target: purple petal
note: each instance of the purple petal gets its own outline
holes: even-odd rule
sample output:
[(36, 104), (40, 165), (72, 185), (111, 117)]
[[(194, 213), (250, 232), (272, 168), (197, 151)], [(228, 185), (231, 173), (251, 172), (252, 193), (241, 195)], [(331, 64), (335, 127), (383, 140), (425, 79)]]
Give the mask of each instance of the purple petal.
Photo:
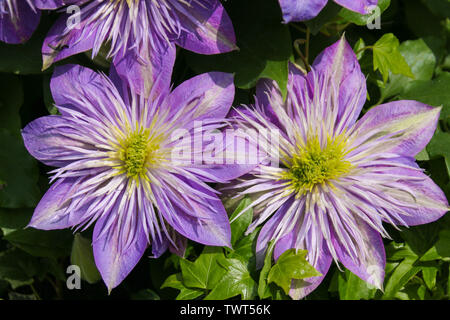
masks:
[[(366, 81), (365, 77), (361, 70), (359, 63), (355, 54), (351, 47), (346, 40), (343, 38), (326, 49), (317, 57), (312, 66), (314, 71), (320, 75), (331, 78), (339, 91), (339, 105), (338, 122), (345, 121), (346, 127), (350, 127), (355, 123), (367, 98)], [(311, 73), (307, 77), (311, 80), (312, 75)], [(355, 108), (352, 110), (345, 110), (348, 108)]]
[(230, 109), (234, 99), (235, 91), (233, 75), (231, 74), (219, 72), (213, 72), (200, 75), (186, 81), (177, 87), (169, 96), (169, 103), (172, 115), (177, 117), (181, 122), (190, 123), (207, 119), (221, 119), (226, 117)]
[(284, 105), (282, 94), (276, 81), (268, 79), (262, 79), (257, 83), (256, 90), (256, 96), (258, 104), (263, 109), (264, 113), (269, 120), (280, 128), (283, 128), (278, 118), (271, 105), (271, 103), (277, 103), (281, 105)]
[(148, 98), (151, 94), (155, 96), (170, 89), (172, 70), (175, 62), (176, 50), (175, 45), (166, 42), (155, 36), (153, 40), (155, 49), (151, 51), (150, 47), (141, 47), (138, 53), (134, 49), (122, 50), (118, 52), (113, 61), (117, 72), (121, 78), (127, 82), (133, 91)]
[(85, 2), (90, 1), (88, 0), (33, 0), (36, 7), (43, 10), (48, 10), (57, 9), (65, 5), (74, 4), (80, 5)]
[[(231, 231), (227, 214), (219, 198), (204, 187), (193, 182), (185, 182), (191, 186), (209, 197), (198, 201), (192, 200), (190, 204), (183, 207), (177, 203), (177, 197), (172, 190), (162, 190), (154, 186), (158, 208), (167, 223), (183, 236), (194, 241), (207, 245), (214, 246), (224, 246), (231, 247)], [(183, 191), (184, 186), (180, 185), (180, 192), (187, 195), (189, 191)], [(195, 212), (190, 211), (189, 206), (195, 206)]]
[(370, 11), (371, 7), (376, 6), (378, 2), (378, 0), (334, 0), (335, 2), (348, 9), (362, 14), (366, 14), (370, 13)]
[[(437, 186), (431, 178), (421, 171), (414, 168), (418, 168), (413, 159), (404, 162), (413, 168), (396, 167), (395, 166), (382, 168), (383, 174), (397, 175), (400, 177), (408, 177), (396, 181), (394, 185), (384, 191), (380, 196), (391, 196), (398, 199), (394, 204), (385, 201), (385, 205), (379, 204), (391, 217), (398, 225), (405, 223), (409, 226), (419, 225), (433, 222), (437, 220), (450, 210), (446, 196), (439, 186)], [(397, 220), (396, 216), (399, 216), (403, 222)]]
[(173, 4), (178, 8), (180, 19), (184, 29), (176, 41), (178, 45), (188, 50), (203, 54), (213, 54), (229, 52), (237, 48), (235, 44), (236, 42), (233, 26), (231, 20), (218, 0), (200, 0), (196, 1), (191, 1), (188, 6), (180, 4)]
[(12, 44), (17, 44), (22, 43), (28, 40), (31, 36), (37, 27), (39, 23), (41, 14), (39, 10), (34, 10), (28, 5), (27, 1), (21, 0), (13, 0), (13, 5), (16, 4), (17, 6), (17, 16), (12, 17), (9, 13), (7, 14), (0, 14), (0, 41)]
[(287, 23), (294, 21), (302, 21), (309, 20), (317, 16), (319, 13), (325, 6), (329, 0), (279, 0), (283, 15), (284, 22)]
[[(99, 74), (88, 68), (76, 65), (65, 65), (56, 68), (52, 77), (50, 85), (54, 100), (57, 106), (70, 109), (100, 121), (107, 119), (113, 119), (117, 117), (117, 111), (116, 107), (111, 100), (111, 94), (116, 94), (120, 97), (118, 90), (105, 76)], [(60, 112), (64, 116), (69, 114), (64, 109), (60, 108)], [(123, 103), (123, 101), (113, 101), (116, 103)]]
[[(77, 147), (82, 147), (84, 146), (83, 142), (72, 139), (63, 134), (76, 134), (69, 121), (60, 116), (46, 116), (37, 119), (28, 124), (22, 131), (22, 135), (25, 146), (31, 155), (48, 166), (61, 167), (69, 163), (68, 161), (61, 159), (69, 155), (73, 157), (76, 153), (67, 149), (66, 146)], [(82, 158), (81, 153), (79, 158)]]
[[(359, 145), (359, 148), (370, 149), (377, 148), (377, 152), (392, 153), (409, 157), (413, 157), (418, 153), (425, 148), (435, 132), (441, 108), (436, 108), (414, 101), (397, 101), (377, 106), (368, 111), (360, 121), (356, 124), (355, 129), (352, 134), (355, 139), (354, 146)], [(381, 137), (386, 136), (386, 140), (375, 143), (376, 137), (381, 135)], [(356, 149), (351, 154), (357, 154), (361, 151)]]
[(358, 260), (355, 262), (347, 252), (345, 244), (340, 243), (336, 236), (332, 233), (332, 242), (338, 258), (341, 263), (348, 269), (363, 280), (380, 289), (383, 288), (386, 260), (384, 245), (380, 234), (370, 227), (364, 222), (358, 219), (359, 230), (364, 242), (357, 245), (366, 249), (366, 254), (361, 254), (355, 258)]
[(77, 192), (76, 179), (72, 178), (66, 178), (60, 180), (51, 186), (42, 198), (36, 208), (28, 226), (33, 227), (37, 229), (48, 230), (62, 229), (69, 228), (77, 224), (81, 219), (87, 208), (90, 203), (88, 201), (76, 211), (66, 212), (67, 207), (70, 203), (71, 195)]
[[(109, 217), (105, 215), (96, 222), (93, 235), (93, 246), (95, 262), (98, 269), (105, 283), (110, 291), (121, 283), (137, 264), (143, 255), (147, 247), (147, 238), (143, 231), (142, 225), (138, 223), (136, 226), (126, 225), (117, 225), (110, 228), (108, 232), (103, 233), (103, 229)], [(120, 235), (121, 232), (126, 232), (128, 228), (133, 228), (133, 233), (136, 240), (125, 250), (121, 250)]]
[(42, 47), (43, 61), (43, 69), (46, 69), (55, 62), (76, 54), (87, 51), (92, 49), (94, 45), (97, 33), (101, 26), (97, 25), (80, 25), (79, 28), (72, 28), (71, 30), (67, 30), (67, 22), (69, 18), (69, 14), (63, 14), (55, 23), (47, 34)]

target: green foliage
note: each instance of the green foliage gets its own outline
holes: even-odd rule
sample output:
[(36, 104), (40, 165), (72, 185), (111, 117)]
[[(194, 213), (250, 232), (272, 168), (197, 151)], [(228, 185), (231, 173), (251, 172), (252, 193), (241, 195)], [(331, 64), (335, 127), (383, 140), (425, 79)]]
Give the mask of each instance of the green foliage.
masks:
[(373, 61), (374, 71), (379, 70), (383, 77), (383, 81), (387, 82), (389, 76), (389, 72), (392, 72), (394, 74), (399, 74), (414, 78), (414, 75), (405, 59), (402, 55), (399, 49), (399, 41), (394, 34), (390, 33), (382, 36), (373, 46)]
[(237, 44), (239, 50), (227, 54), (207, 56), (187, 53), (187, 63), (198, 73), (215, 70), (234, 73), (236, 86), (243, 89), (248, 89), (254, 87), (260, 78), (269, 78), (277, 81), (280, 87), (285, 93), (288, 75), (288, 63), (292, 54), (291, 40), (287, 26), (281, 23), (281, 14), (278, 9), (277, 0), (262, 1), (258, 0), (250, 0), (246, 1), (231, 1), (223, 3), (232, 20), (237, 36)]
[(306, 259), (307, 251), (291, 249), (284, 252), (278, 259), (275, 265), (271, 268), (267, 278), (268, 282), (274, 282), (283, 289), (286, 294), (289, 294), (291, 283), (293, 279), (299, 280), (322, 275), (310, 265)]
[(80, 267), (81, 275), (82, 279), (86, 280), (88, 283), (92, 284), (98, 282), (101, 278), (100, 274), (95, 264), (92, 247), (91, 240), (85, 238), (78, 233), (75, 236), (73, 240), (72, 249), (70, 258), (71, 264), (76, 265)]

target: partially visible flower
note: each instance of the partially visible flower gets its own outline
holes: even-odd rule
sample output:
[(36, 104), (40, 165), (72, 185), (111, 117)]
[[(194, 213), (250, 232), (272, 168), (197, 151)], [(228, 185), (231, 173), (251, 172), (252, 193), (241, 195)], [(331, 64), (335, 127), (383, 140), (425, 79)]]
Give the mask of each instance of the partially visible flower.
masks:
[[(42, 117), (28, 124), (22, 132), (26, 148), (33, 156), (47, 165), (57, 167), (51, 181), (55, 181), (36, 208), (29, 226), (44, 230), (68, 228), (85, 229), (94, 223), (93, 246), (96, 264), (106, 284), (110, 290), (118, 285), (135, 266), (150, 244), (154, 256), (158, 257), (169, 247), (180, 255), (184, 253), (185, 237), (209, 246), (230, 246), (230, 227), (227, 214), (215, 191), (204, 182), (217, 182), (224, 183), (244, 174), (256, 166), (224, 165), (204, 165), (182, 160), (174, 150), (180, 143), (171, 136), (179, 130), (191, 133), (199, 130), (195, 123), (202, 122), (201, 132), (194, 132), (198, 135), (223, 127), (227, 124), (225, 120), (234, 98), (233, 76), (225, 73), (210, 73), (201, 75), (185, 82), (171, 92), (168, 83), (160, 83), (158, 92), (153, 92), (148, 99), (134, 93), (117, 75), (112, 68), (111, 79), (80, 66), (68, 65), (56, 69), (51, 82), (52, 95), (62, 115)], [(198, 141), (194, 141), (193, 154), (202, 153), (205, 146), (195, 147)]]
[(255, 207), (255, 220), (247, 232), (253, 231), (257, 226), (264, 224), (257, 241), (256, 251), (259, 257), (266, 252), (269, 241), (274, 241), (274, 255), (276, 259), (286, 250), (292, 248), (308, 250), (307, 260), (324, 276), (292, 281), (290, 295), (294, 298), (302, 298), (315, 289), (326, 275), (332, 261), (340, 262), (347, 268), (362, 279), (379, 288), (383, 285), (385, 262), (385, 252), (381, 236), (389, 237), (382, 223), (404, 226), (420, 225), (437, 220), (449, 210), (448, 202), (443, 192), (423, 171), (415, 162), (415, 156), (427, 145), (437, 126), (440, 110), (415, 101), (397, 101), (373, 107), (358, 122), (357, 120), (367, 96), (365, 79), (352, 48), (342, 39), (324, 51), (318, 58), (307, 75), (303, 75), (295, 66), (291, 65), (287, 97), (285, 102), (275, 82), (266, 80), (259, 84), (255, 109), (236, 110), (240, 128), (262, 130), (268, 128), (280, 131), (279, 149), (265, 152), (275, 158), (280, 157), (281, 163), (280, 167), (260, 165), (258, 173), (231, 187), (241, 190), (239, 195), (254, 195), (254, 202), (248, 207)]
[(29, 39), (39, 24), (41, 14), (40, 10), (50, 9), (55, 9), (64, 5), (72, 3), (79, 0), (0, 0), (0, 41), (12, 44), (17, 44), (25, 42)]
[[(324, 8), (328, 1), (329, 0), (279, 0), (282, 9), (284, 21), (287, 23), (293, 21), (302, 21), (309, 20), (317, 16), (322, 9)], [(379, 0), (334, 0), (335, 2), (348, 9), (362, 14), (368, 14), (372, 6), (376, 6)]]
[(18, 44), (27, 41), (38, 26), (40, 18), (40, 12), (35, 8), (33, 0), (0, 0), (0, 41), (12, 44)]
[(130, 84), (136, 92), (148, 96), (153, 82), (158, 77), (162, 76), (170, 80), (172, 68), (175, 58), (175, 44), (192, 51), (203, 54), (214, 54), (227, 52), (235, 49), (235, 37), (232, 23), (219, 0), (73, 0), (72, 3), (80, 7), (80, 22), (76, 22), (76, 16), (62, 15), (49, 32), (42, 49), (43, 53), (44, 68), (48, 67), (54, 62), (81, 52), (92, 50), (92, 57), (96, 56), (104, 45), (109, 47), (108, 57), (112, 58), (118, 73), (123, 79), (128, 78), (132, 80)]

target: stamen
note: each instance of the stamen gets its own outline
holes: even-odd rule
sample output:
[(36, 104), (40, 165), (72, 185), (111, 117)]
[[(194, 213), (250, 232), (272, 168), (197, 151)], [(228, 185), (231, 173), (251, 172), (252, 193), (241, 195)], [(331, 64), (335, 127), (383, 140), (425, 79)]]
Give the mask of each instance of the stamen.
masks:
[(320, 185), (324, 186), (326, 184), (333, 188), (332, 181), (350, 172), (353, 166), (350, 162), (345, 159), (345, 155), (349, 152), (346, 148), (346, 141), (345, 136), (341, 135), (334, 138), (328, 137), (326, 144), (322, 147), (319, 137), (316, 135), (308, 139), (307, 143), (303, 146), (299, 145), (297, 147), (299, 152), (293, 155), (292, 159), (287, 162), (288, 169), (281, 174), (283, 180), (290, 181), (288, 187), (300, 196), (308, 192), (312, 192), (315, 187)]

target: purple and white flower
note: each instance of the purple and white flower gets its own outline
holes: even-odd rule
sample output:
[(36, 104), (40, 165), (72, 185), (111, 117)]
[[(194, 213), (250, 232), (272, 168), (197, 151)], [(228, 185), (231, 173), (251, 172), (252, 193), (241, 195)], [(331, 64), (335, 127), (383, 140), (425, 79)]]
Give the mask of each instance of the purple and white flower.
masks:
[(366, 83), (355, 54), (344, 38), (321, 53), (312, 66), (312, 71), (305, 75), (291, 64), (287, 97), (284, 101), (276, 82), (265, 80), (258, 84), (255, 108), (236, 109), (240, 129), (250, 132), (270, 128), (280, 131), (279, 150), (267, 150), (267, 154), (280, 158), (280, 167), (261, 165), (255, 174), (230, 187), (239, 190), (239, 195), (250, 195), (255, 199), (250, 206), (254, 208), (255, 218), (248, 232), (264, 224), (258, 237), (256, 250), (259, 258), (265, 253), (270, 241), (274, 241), (274, 256), (276, 260), (285, 250), (292, 248), (308, 250), (307, 260), (324, 276), (292, 281), (290, 295), (296, 299), (304, 297), (318, 286), (326, 274), (333, 260), (340, 263), (362, 279), (379, 288), (384, 284), (385, 254), (382, 237), (389, 237), (382, 223), (387, 223), (397, 226), (413, 226), (436, 221), (449, 210), (447, 199), (441, 190), (416, 163), (414, 157), (427, 145), (437, 126), (440, 109), (414, 101), (396, 101), (374, 107), (357, 121), (367, 96)]
[(228, 52), (236, 48), (234, 30), (230, 20), (219, 0), (72, 0), (71, 3), (80, 7), (79, 24), (68, 23), (72, 16), (64, 14), (51, 29), (43, 45), (43, 63), (45, 69), (56, 61), (81, 52), (92, 50), (92, 57), (96, 56), (104, 45), (108, 47), (108, 57), (112, 58), (118, 73), (123, 79), (127, 78), (132, 80), (129, 84), (139, 93), (148, 96), (152, 82), (158, 77), (162, 76), (170, 80), (172, 68), (175, 58), (176, 44), (188, 50), (203, 54), (214, 54)]
[[(284, 20), (286, 23), (294, 21), (304, 21), (309, 20), (317, 16), (320, 12), (325, 6), (329, 0), (279, 0), (280, 5), (282, 9), (283, 15)], [(333, 1), (348, 9), (362, 14), (366, 14), (370, 13), (370, 9), (378, 4), (378, 0), (335, 0)]]
[[(210, 246), (230, 246), (230, 227), (227, 214), (215, 191), (204, 182), (216, 182), (225, 183), (246, 173), (256, 166), (226, 165), (201, 165), (176, 158), (178, 153), (173, 150), (183, 141), (170, 138), (178, 129), (191, 133), (198, 128), (193, 124), (201, 122), (203, 132), (194, 132), (197, 135), (227, 126), (226, 118), (234, 98), (233, 76), (225, 73), (211, 73), (203, 74), (185, 82), (171, 92), (169, 84), (157, 80), (148, 99), (138, 95), (112, 70), (110, 78), (83, 67), (71, 65), (56, 68), (51, 83), (52, 94), (61, 115), (46, 116), (33, 121), (24, 128), (22, 133), (26, 148), (36, 158), (49, 166), (57, 167), (52, 173), (52, 185), (36, 208), (29, 226), (46, 230), (74, 227), (78, 230), (84, 230), (94, 223), (93, 246), (96, 264), (109, 290), (117, 286), (137, 264), (147, 247), (151, 245), (153, 256), (158, 257), (169, 248), (179, 254), (184, 254), (185, 238)], [(202, 146), (193, 149), (192, 153), (203, 153)]]

